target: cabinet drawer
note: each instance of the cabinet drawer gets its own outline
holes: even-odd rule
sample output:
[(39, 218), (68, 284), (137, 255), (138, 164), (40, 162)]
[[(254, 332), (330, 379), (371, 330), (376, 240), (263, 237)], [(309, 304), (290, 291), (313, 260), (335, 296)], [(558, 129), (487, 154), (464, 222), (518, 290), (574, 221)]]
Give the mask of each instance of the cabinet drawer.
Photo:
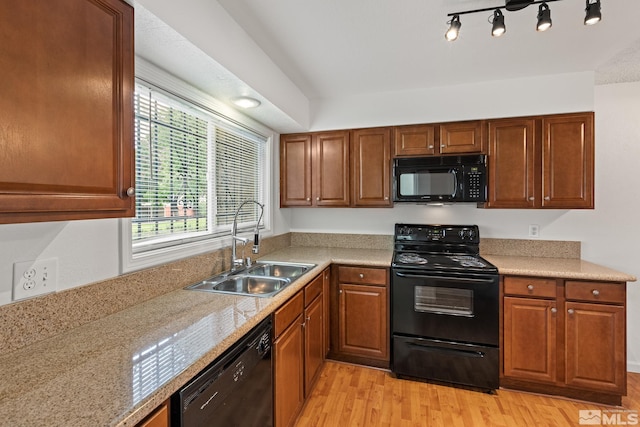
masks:
[(302, 314), (304, 308), (303, 303), (303, 292), (299, 292), (274, 313), (274, 338), (276, 338), (285, 331), (288, 327), (296, 318)]
[(340, 266), (338, 272), (338, 278), (339, 282), (344, 283), (380, 285), (384, 286), (387, 285), (388, 279), (388, 273), (386, 269), (380, 268), (352, 267)]
[(583, 281), (565, 281), (565, 295), (567, 300), (574, 300), (594, 302), (604, 302), (609, 303), (624, 304), (626, 299), (625, 294), (625, 284), (621, 283), (591, 282)]
[(316, 297), (322, 293), (323, 287), (323, 275), (321, 274), (308, 284), (307, 285), (304, 290), (304, 299), (305, 307), (309, 305)]
[(504, 293), (507, 295), (513, 295), (537, 297), (548, 298), (556, 298), (556, 280), (552, 279), (525, 277), (504, 277)]

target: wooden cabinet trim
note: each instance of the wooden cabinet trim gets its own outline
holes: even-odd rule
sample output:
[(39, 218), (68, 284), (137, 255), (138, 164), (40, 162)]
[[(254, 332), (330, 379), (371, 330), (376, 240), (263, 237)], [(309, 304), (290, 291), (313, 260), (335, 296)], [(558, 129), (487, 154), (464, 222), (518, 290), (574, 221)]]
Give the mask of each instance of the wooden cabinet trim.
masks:
[(323, 274), (320, 274), (304, 287), (304, 304), (306, 308), (316, 297), (322, 293), (323, 289), (323, 281), (324, 279)]
[(391, 128), (358, 129), (352, 132), (351, 143), (352, 203), (354, 207), (392, 207), (391, 192)]
[(444, 123), (439, 125), (439, 150), (440, 154), (484, 153), (484, 122), (480, 120), (475, 121), (469, 121)]
[(394, 150), (394, 157), (428, 155), (433, 155), (437, 153), (438, 133), (438, 125), (409, 125), (405, 126), (394, 127), (394, 134), (393, 142)]

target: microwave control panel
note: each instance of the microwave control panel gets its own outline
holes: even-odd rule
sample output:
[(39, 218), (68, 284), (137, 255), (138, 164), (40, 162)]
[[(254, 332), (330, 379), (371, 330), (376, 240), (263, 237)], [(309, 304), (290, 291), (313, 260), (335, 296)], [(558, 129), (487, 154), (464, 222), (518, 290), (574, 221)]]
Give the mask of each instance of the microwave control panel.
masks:
[(468, 166), (464, 172), (466, 194), (464, 195), (466, 200), (475, 201), (486, 201), (485, 167), (481, 166)]

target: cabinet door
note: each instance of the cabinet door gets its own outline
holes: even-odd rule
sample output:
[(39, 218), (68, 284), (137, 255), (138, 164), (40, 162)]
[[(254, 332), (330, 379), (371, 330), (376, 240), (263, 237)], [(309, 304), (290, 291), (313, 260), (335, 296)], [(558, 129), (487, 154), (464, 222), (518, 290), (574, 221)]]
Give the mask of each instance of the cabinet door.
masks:
[(280, 154), (280, 189), (281, 207), (298, 206), (312, 206), (312, 189), (311, 185), (312, 175), (312, 138), (310, 134), (302, 134), (298, 135), (281, 135)]
[(543, 137), (542, 166), (542, 206), (552, 208), (593, 208), (594, 146), (593, 113), (571, 115), (546, 116), (542, 118)]
[(626, 393), (626, 376), (625, 311), (623, 306), (604, 304), (597, 304), (566, 302), (566, 385), (603, 392)]
[(349, 132), (344, 130), (339, 132), (322, 133), (313, 135), (314, 148), (313, 173), (313, 189), (314, 205), (321, 206), (348, 207), (350, 203), (349, 188), (350, 177), (349, 170)]
[(275, 423), (276, 427), (286, 427), (293, 426), (298, 414), (304, 403), (304, 335), (302, 324), (303, 319), (301, 314), (293, 323), (274, 343), (274, 387)]
[(403, 156), (409, 156), (432, 155), (436, 154), (436, 127), (432, 125), (417, 125), (413, 126), (403, 126), (395, 128), (394, 135), (394, 156), (398, 157)]
[(557, 371), (556, 347), (557, 311), (555, 307), (556, 302), (552, 300), (504, 297), (503, 344), (503, 359), (504, 376), (516, 379), (532, 380), (542, 382), (555, 383)]
[(457, 122), (441, 124), (439, 127), (440, 133), (440, 144), (439, 148), (440, 154), (476, 153), (483, 153), (483, 125), (482, 121), (470, 121), (466, 122)]
[(339, 353), (360, 356), (383, 360), (389, 360), (388, 343), (387, 287), (362, 285), (339, 284)]
[(503, 208), (532, 208), (536, 206), (535, 128), (535, 119), (505, 119), (488, 122), (489, 155), (488, 160), (489, 171), (488, 190), (488, 207)]
[(390, 191), (390, 142), (391, 132), (389, 128), (354, 130), (351, 145), (353, 196), (353, 206), (359, 206), (378, 207), (391, 206)]
[(319, 294), (305, 309), (305, 318), (304, 322), (305, 336), (305, 396), (308, 396), (324, 362), (324, 333), (323, 296)]
[(120, 0), (58, 0), (53, 2), (4, 1), (0, 7), (0, 26), (5, 41), (0, 49), (3, 60), (0, 69), (0, 113), (3, 127), (0, 133), (0, 150), (3, 159), (0, 171), (0, 223), (123, 217), (134, 215), (134, 198), (126, 194), (134, 182), (133, 118), (134, 49), (133, 40), (133, 7)]

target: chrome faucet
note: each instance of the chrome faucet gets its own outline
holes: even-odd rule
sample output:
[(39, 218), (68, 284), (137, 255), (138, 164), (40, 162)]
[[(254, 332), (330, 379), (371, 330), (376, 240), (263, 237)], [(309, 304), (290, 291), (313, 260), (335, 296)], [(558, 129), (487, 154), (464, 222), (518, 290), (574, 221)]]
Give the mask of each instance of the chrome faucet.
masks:
[[(260, 215), (256, 223), (254, 231), (254, 238), (252, 251), (255, 255), (259, 253), (259, 225), (264, 213), (264, 205), (254, 200), (246, 200), (239, 206), (235, 213), (232, 229), (232, 248), (231, 261), (232, 271), (240, 269), (251, 264), (250, 258), (244, 259), (244, 248), (249, 241), (249, 239), (237, 236), (237, 218), (242, 208), (249, 203), (254, 203), (260, 207)], [(237, 258), (237, 242), (243, 242), (243, 258)]]

